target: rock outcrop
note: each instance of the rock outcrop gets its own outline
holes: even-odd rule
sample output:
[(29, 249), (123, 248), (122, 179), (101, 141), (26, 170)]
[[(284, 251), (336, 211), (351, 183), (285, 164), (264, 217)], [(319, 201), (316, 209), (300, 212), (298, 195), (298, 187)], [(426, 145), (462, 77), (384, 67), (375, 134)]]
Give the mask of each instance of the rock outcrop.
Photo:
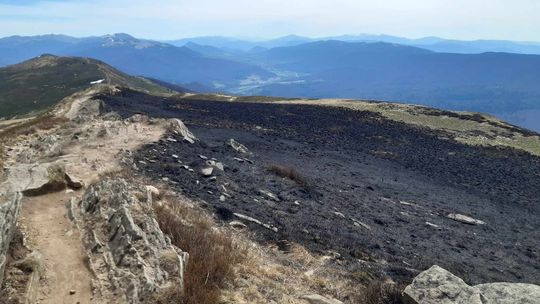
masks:
[(146, 300), (163, 290), (174, 285), (182, 288), (184, 270), (186, 266), (188, 255), (172, 244), (167, 236), (163, 234), (153, 214), (151, 203), (152, 195), (147, 187), (130, 184), (123, 179), (107, 178), (97, 184), (90, 186), (80, 202), (70, 202), (71, 218), (81, 227), (90, 259), (90, 265), (98, 275), (99, 286), (106, 286), (105, 290), (115, 290), (123, 295), (119, 302), (136, 303)]
[(469, 286), (463, 280), (442, 268), (436, 265), (419, 274), (414, 280), (411, 285), (407, 286), (404, 291), (404, 296), (406, 303), (413, 304), (514, 304), (518, 303), (523, 304), (535, 304), (540, 303), (540, 286), (530, 284), (510, 283), (501, 283), (483, 284), (475, 286)]
[(8, 192), (4, 194), (0, 193), (0, 287), (2, 284), (6, 260), (6, 255), (15, 230), (18, 217), (21, 207), (21, 201), (22, 195), (18, 192)]

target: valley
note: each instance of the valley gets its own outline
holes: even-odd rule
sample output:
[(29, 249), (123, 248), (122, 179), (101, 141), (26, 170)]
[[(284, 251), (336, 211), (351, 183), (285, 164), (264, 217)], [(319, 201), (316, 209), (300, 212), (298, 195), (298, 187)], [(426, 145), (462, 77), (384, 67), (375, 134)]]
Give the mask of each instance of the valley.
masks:
[[(537, 84), (540, 79), (540, 57), (537, 45), (488, 41), (464, 42), (431, 39), (411, 41), (394, 37), (332, 37), (313, 39), (293, 36), (266, 42), (250, 43), (234, 40), (206, 38), (167, 42), (135, 38), (127, 34), (120, 33), (103, 36), (79, 38), (59, 35), (28, 37), (13, 36), (0, 39), (0, 58), (7, 64), (14, 64), (45, 54), (64, 56), (90, 57), (100, 60), (125, 73), (170, 83), (187, 91), (247, 95), (275, 96), (295, 98), (343, 98), (419, 104), (447, 110), (480, 112), (495, 115), (506, 113), (505, 118), (524, 111), (537, 111), (540, 94)], [(516, 118), (513, 123), (538, 131), (537, 126)], [(230, 48), (237, 42), (237, 48)]]

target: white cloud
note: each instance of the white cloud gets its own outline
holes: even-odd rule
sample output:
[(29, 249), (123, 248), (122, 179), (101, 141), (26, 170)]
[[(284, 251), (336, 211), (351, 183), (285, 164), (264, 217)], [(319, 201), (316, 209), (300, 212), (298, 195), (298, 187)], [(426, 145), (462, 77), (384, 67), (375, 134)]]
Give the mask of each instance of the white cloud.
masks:
[(53, 32), (81, 36), (120, 32), (127, 32), (139, 36), (160, 39), (167, 39), (199, 35), (221, 35), (270, 37), (293, 33), (302, 35), (317, 36), (351, 33), (383, 33), (413, 37), (433, 35), (463, 39), (492, 38), (522, 40), (540, 40), (540, 0), (515, 0), (511, 2), (504, 0), (381, 0), (377, 1), (351, 0), (222, 0), (175, 1), (159, 0), (152, 1), (132, 0), (107, 1), (103, 0), (85, 1), (73, 1), (40, 2), (30, 5), (19, 6), (0, 4), (0, 36), (16, 34), (29, 35)]

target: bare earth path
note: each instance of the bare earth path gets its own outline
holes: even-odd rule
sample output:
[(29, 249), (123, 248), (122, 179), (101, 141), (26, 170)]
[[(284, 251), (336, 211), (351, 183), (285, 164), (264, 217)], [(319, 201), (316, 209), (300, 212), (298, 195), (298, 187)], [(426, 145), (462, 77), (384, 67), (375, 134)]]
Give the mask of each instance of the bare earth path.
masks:
[[(60, 192), (40, 197), (25, 198), (23, 202), (23, 208), (21, 221), (27, 232), (31, 247), (37, 249), (44, 257), (46, 275), (38, 296), (39, 303), (92, 303), (92, 294), (91, 283), (92, 275), (85, 263), (85, 256), (82, 246), (79, 233), (66, 216), (65, 203), (70, 200), (70, 195), (64, 192)], [(72, 290), (76, 293), (71, 294)]]
[[(42, 256), (44, 263), (44, 271), (36, 294), (38, 303), (82, 303), (117, 303), (111, 294), (91, 285), (95, 275), (88, 266), (87, 256), (84, 250), (82, 241), (78, 228), (68, 219), (66, 204), (73, 196), (78, 198), (84, 194), (84, 189), (76, 192), (69, 190), (33, 197), (24, 197), (19, 223), (22, 231), (26, 238), (26, 245), (32, 251), (37, 251)], [(87, 125), (75, 127), (74, 132), (85, 129), (92, 130), (93, 134), (82, 140), (64, 147), (64, 155), (59, 157), (55, 161), (64, 165), (67, 172), (79, 178), (87, 185), (97, 179), (100, 173), (117, 170), (120, 165), (119, 160), (121, 152), (132, 151), (145, 144), (157, 141), (164, 133), (164, 128), (162, 124), (132, 123), (126, 123), (122, 121), (105, 121), (95, 120)], [(14, 149), (15, 153), (30, 148), (25, 146), (19, 146)], [(96, 135), (100, 129), (107, 129), (107, 135)], [(16, 170), (17, 163), (13, 162), (12, 170)], [(21, 180), (17, 180), (20, 186), (26, 184)]]

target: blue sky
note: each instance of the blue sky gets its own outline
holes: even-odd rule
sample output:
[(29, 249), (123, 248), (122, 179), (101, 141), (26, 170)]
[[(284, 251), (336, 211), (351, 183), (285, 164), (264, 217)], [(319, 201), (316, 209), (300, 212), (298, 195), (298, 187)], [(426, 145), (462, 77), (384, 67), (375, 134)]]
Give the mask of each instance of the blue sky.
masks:
[(155, 0), (151, 1), (129, 0), (71, 0), (0, 0), (0, 36), (58, 33), (76, 36), (100, 35), (109, 33), (124, 32), (140, 37), (158, 39), (170, 39), (195, 36), (216, 35), (269, 38), (290, 34), (295, 34), (316, 37), (333, 35), (366, 33), (377, 34), (381, 33), (415, 38), (426, 36), (436, 36), (459, 39), (501, 39), (531, 41), (540, 41), (540, 0), (402, 0), (253, 0)]

